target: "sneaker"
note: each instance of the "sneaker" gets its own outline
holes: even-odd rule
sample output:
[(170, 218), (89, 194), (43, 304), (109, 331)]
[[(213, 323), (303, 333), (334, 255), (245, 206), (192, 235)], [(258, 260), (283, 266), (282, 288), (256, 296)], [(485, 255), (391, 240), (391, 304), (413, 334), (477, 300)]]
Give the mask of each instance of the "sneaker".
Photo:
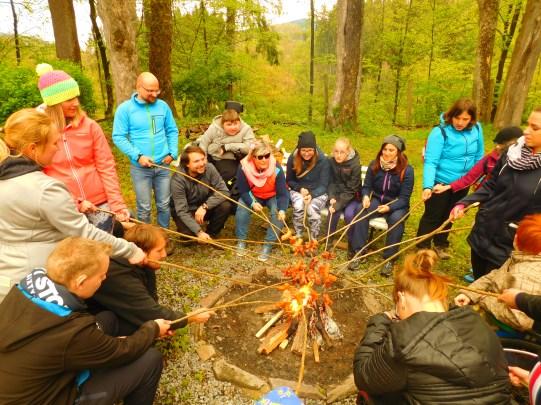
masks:
[(268, 244), (264, 244), (262, 250), (261, 254), (258, 256), (258, 260), (262, 262), (266, 262), (269, 258), (269, 256), (272, 250), (272, 246)]
[(245, 256), (246, 254), (246, 242), (242, 241), (238, 241), (236, 247), (236, 256), (241, 257)]
[(447, 248), (444, 248), (434, 247), (434, 249), (438, 256), (440, 260), (447, 260), (451, 258), (451, 254), (449, 253)]
[(469, 274), (466, 274), (463, 278), (465, 281), (471, 284), (472, 283), (476, 280), (475, 279), (472, 273), (467, 273)]
[(394, 264), (392, 261), (390, 261), (386, 263), (380, 271), (380, 275), (387, 277), (391, 276), (393, 272), (393, 268)]

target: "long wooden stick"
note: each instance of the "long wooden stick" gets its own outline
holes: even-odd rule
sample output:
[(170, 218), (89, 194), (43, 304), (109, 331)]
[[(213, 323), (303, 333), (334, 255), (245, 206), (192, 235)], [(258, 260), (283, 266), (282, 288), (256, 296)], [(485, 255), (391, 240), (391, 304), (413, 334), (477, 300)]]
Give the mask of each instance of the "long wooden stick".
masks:
[[(334, 203), (332, 203), (331, 205), (330, 203), (329, 211), (328, 224), (327, 235), (329, 235), (332, 221), (334, 213), (336, 212), (332, 211), (331, 212), (331, 207), (334, 211)], [(329, 239), (328, 237), (325, 241), (325, 246), (324, 251), (327, 251)]]
[(492, 292), (476, 289), (474, 288), (453, 283), (449, 283), (448, 285), (456, 288), (472, 292), (481, 295), (489, 296), (498, 298), (500, 294)]
[(259, 304), (270, 304), (275, 302), (273, 301), (257, 300), (255, 301), (249, 301), (237, 303), (229, 304), (224, 304), (216, 306), (209, 308), (201, 308), (195, 311), (191, 314), (171, 321), (170, 324), (173, 325), (177, 323), (181, 322), (187, 319), (192, 316), (194, 316), (198, 314), (217, 310), (246, 305)]
[(303, 218), (303, 225), (308, 235), (308, 240), (310, 243), (311, 239), (311, 233), (309, 228), (306, 224), (306, 220), (307, 214), (308, 205), (306, 201), (303, 196), (304, 207)]
[(302, 314), (304, 322), (303, 323), (304, 326), (303, 331), (303, 348), (301, 358), (301, 363), (295, 392), (298, 396), (299, 394), (302, 382), (304, 377), (305, 359), (306, 355), (307, 333), (308, 327), (305, 314), (304, 307), (302, 309)]
[[(279, 234), (278, 235), (273, 226), (271, 229), (273, 232), (278, 242), (283, 253), (285, 253), (285, 249), (281, 240), (281, 238)], [(267, 222), (271, 223), (271, 221), (262, 210), (261, 213), (266, 220)], [(281, 230), (280, 231), (281, 233)]]
[[(270, 226), (276, 228), (276, 226), (266, 219), (261, 215), (255, 211), (243, 204), (233, 199), (219, 190), (197, 179), (192, 177), (188, 174), (180, 170), (174, 169), (170, 167), (159, 165), (151, 162), (151, 166), (167, 170), (171, 172), (176, 173), (188, 179), (206, 187), (231, 202), (235, 204), (239, 207), (244, 208), (265, 221), (268, 222)], [(282, 232), (279, 228), (277, 232)]]

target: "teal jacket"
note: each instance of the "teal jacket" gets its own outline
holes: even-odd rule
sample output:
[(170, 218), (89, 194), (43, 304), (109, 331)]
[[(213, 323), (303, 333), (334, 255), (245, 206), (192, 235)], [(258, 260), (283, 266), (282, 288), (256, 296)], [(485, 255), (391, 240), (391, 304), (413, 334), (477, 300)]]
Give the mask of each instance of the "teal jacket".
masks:
[[(484, 155), (484, 147), (483, 130), (479, 122), (470, 129), (458, 131), (451, 125), (444, 123), (443, 114), (440, 117), (440, 125), (433, 128), (428, 137), (426, 146), (424, 167), (423, 174), (423, 189), (432, 189), (435, 184), (449, 184), (466, 174)], [(443, 136), (441, 128), (445, 131), (446, 137)]]
[(122, 152), (128, 156), (132, 164), (139, 166), (137, 161), (140, 154), (150, 157), (155, 163), (160, 164), (167, 155), (171, 155), (176, 160), (178, 156), (178, 130), (170, 108), (163, 100), (157, 99), (155, 103), (150, 104), (137, 98), (137, 93), (134, 93), (131, 98), (119, 105), (115, 114), (112, 137), (114, 143)]

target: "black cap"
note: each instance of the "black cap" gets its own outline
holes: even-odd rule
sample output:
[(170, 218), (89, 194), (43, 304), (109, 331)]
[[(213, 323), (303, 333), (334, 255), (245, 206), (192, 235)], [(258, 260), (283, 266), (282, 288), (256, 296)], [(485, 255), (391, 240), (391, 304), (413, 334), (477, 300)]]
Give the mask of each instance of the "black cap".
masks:
[(225, 110), (231, 109), (237, 111), (239, 114), (243, 112), (244, 111), (244, 107), (242, 103), (235, 101), (226, 101), (225, 104)]
[(405, 151), (406, 147), (405, 140), (399, 136), (394, 134), (393, 134), (386, 136), (383, 140), (382, 145), (389, 144), (391, 144), (395, 146), (398, 150), (402, 152)]
[(521, 128), (512, 126), (513, 127), (507, 127), (502, 129), (498, 132), (493, 140), (494, 143), (499, 144), (505, 144), (509, 142), (510, 141), (515, 140), (522, 136), (523, 132)]
[(303, 132), (299, 135), (297, 147), (298, 149), (305, 148), (311, 148), (316, 149), (317, 146), (316, 141), (315, 135), (314, 133), (310, 131), (305, 131), (307, 132)]

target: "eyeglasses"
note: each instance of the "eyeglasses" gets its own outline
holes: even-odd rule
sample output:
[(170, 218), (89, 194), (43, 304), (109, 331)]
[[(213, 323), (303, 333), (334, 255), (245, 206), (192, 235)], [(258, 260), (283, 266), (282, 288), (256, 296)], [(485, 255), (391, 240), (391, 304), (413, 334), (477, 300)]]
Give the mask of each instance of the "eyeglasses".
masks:
[(149, 93), (158, 95), (161, 94), (161, 89), (154, 90), (148, 89), (144, 87), (142, 87), (145, 91)]
[(269, 159), (271, 155), (271, 153), (267, 153), (267, 154), (255, 156), (257, 160)]
[(335, 150), (332, 152), (336, 155), (347, 155), (348, 153), (348, 151)]

